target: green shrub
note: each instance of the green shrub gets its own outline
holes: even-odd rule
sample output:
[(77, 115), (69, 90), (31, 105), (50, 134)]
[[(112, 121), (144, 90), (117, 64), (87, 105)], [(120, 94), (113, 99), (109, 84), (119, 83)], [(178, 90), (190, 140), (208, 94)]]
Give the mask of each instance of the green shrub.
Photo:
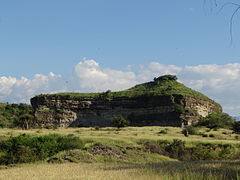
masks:
[(53, 134), (42, 136), (37, 137), (29, 135), (23, 134), (16, 137), (12, 137), (9, 139), (5, 141), (0, 142), (0, 152), (6, 153), (5, 154), (5, 155), (1, 157), (0, 162), (3, 164), (21, 163), (32, 162), (45, 159), (61, 151), (66, 150), (75, 149), (79, 149), (83, 148), (84, 144), (78, 137), (70, 136), (63, 136), (55, 134)]
[(158, 134), (167, 134), (168, 133), (168, 129), (163, 129), (159, 131)]
[(99, 126), (95, 126), (94, 128), (96, 131), (100, 130), (100, 127)]
[(185, 112), (184, 106), (180, 104), (175, 104), (174, 106), (175, 112), (181, 113)]
[(202, 134), (202, 137), (208, 137), (208, 134)]
[(175, 139), (171, 142), (171, 141), (164, 140), (160, 140), (155, 142), (144, 142), (143, 145), (144, 145), (146, 149), (152, 153), (158, 153), (162, 155), (169, 156), (169, 157), (182, 160), (185, 159), (185, 155), (187, 154), (185, 143), (186, 142), (181, 140)]
[(237, 158), (239, 156), (239, 152), (237, 149), (240, 147), (234, 147), (233, 145), (227, 144), (221, 145), (223, 144), (199, 144), (195, 146), (197, 147), (192, 148), (192, 160), (228, 160)]
[(170, 141), (164, 140), (154, 141), (150, 141), (140, 142), (145, 146), (146, 150), (152, 153), (156, 153), (167, 156), (177, 159), (187, 161), (194, 160), (232, 160), (239, 159), (240, 155), (240, 145), (238, 144), (234, 145), (230, 144), (220, 144), (202, 143), (194, 144), (193, 146), (189, 147), (186, 146), (184, 141), (174, 139), (176, 140)]
[[(26, 104), (7, 104), (1, 103), (0, 106), (0, 127), (6, 127), (10, 128), (15, 127), (23, 127), (23, 121), (25, 121), (26, 122), (26, 117), (31, 115), (33, 112), (33, 111), (31, 106)], [(32, 124), (33, 123), (28, 122), (28, 128), (30, 124), (31, 126)], [(28, 118), (27, 122), (29, 119), (28, 117), (27, 120)], [(26, 123), (24, 124), (26, 125)]]
[(199, 135), (199, 133), (196, 128), (197, 127), (190, 126), (188, 126), (182, 130), (182, 134), (186, 135), (184, 136), (193, 135)]
[(220, 112), (218, 113), (214, 113), (210, 114), (206, 117), (201, 119), (198, 123), (197, 125), (204, 126), (205, 126), (211, 129), (215, 129), (217, 130), (219, 128), (230, 128), (228, 129), (232, 128), (233, 124), (235, 123), (235, 119), (231, 117), (231, 116), (226, 113), (222, 113)]
[(17, 117), (14, 121), (14, 123), (17, 127), (21, 127), (21, 128), (26, 130), (30, 128), (34, 127), (34, 119), (33, 115), (29, 114), (22, 114), (24, 115), (20, 115), (18, 119)]
[(118, 128), (125, 127), (129, 125), (129, 121), (127, 120), (121, 115), (122, 116), (113, 116), (111, 120), (111, 122), (113, 126)]
[(213, 134), (209, 134), (209, 137), (215, 137), (215, 135)]
[(185, 141), (180, 140), (176, 139), (174, 139), (172, 143), (167, 146), (166, 145), (165, 151), (168, 152), (170, 157), (173, 158), (178, 159), (176, 158), (182, 159), (182, 158), (184, 155), (186, 147), (185, 146)]
[(240, 134), (240, 121), (237, 121), (233, 124), (233, 128), (232, 128), (234, 132), (234, 133), (239, 134)]

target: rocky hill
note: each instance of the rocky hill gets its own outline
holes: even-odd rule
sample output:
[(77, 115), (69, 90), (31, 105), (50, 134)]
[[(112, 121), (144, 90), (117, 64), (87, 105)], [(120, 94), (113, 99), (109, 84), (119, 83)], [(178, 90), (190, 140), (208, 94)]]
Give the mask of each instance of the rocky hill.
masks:
[(221, 106), (202, 94), (189, 88), (178, 82), (176, 76), (166, 75), (154, 79), (153, 81), (137, 85), (135, 87), (122, 91), (114, 92), (108, 91), (101, 93), (64, 93), (40, 95), (31, 99), (31, 103), (34, 109), (36, 121), (38, 123), (42, 126), (55, 126), (66, 127), (71, 126), (75, 127), (88, 126), (111, 126), (111, 119), (115, 116), (123, 116), (130, 121), (130, 126), (181, 126), (190, 124), (195, 121), (199, 120), (199, 118), (204, 117), (213, 112), (221, 112), (222, 110)]

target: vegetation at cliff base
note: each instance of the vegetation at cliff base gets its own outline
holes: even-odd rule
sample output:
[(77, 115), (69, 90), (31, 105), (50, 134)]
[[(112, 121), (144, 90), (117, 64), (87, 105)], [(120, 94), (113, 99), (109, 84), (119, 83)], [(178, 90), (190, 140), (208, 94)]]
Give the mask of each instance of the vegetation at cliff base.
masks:
[(226, 113), (218, 112), (214, 113), (212, 113), (207, 116), (200, 119), (195, 125), (196, 126), (204, 126), (211, 129), (217, 129), (221, 128), (230, 129), (235, 129), (236, 133), (238, 131), (236, 127), (237, 127), (238, 122), (232, 117)]
[(9, 128), (16, 127), (20, 127), (24, 129), (28, 129), (32, 124), (33, 123), (32, 108), (30, 105), (24, 104), (23, 103), (17, 104), (11, 104), (1, 103), (0, 106), (0, 127), (4, 128), (5, 127), (11, 127)]
[(240, 134), (240, 121), (236, 121), (236, 123), (235, 121), (232, 128), (235, 133)]
[(121, 115), (122, 116), (113, 116), (111, 120), (112, 125), (115, 127), (120, 128), (128, 126), (130, 123), (130, 122)]

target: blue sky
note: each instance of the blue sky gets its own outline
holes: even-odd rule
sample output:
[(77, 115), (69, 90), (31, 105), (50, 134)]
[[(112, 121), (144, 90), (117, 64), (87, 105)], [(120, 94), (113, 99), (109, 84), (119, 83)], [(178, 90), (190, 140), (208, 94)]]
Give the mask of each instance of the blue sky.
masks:
[(144, 64), (152, 61), (156, 61), (165, 64), (173, 64), (181, 66), (188, 65), (211, 64), (223, 64), (239, 61), (240, 56), (239, 51), (240, 44), (239, 41), (240, 33), (238, 34), (240, 26), (236, 22), (234, 25), (235, 35), (234, 33), (235, 41), (233, 46), (229, 48), (229, 20), (233, 7), (226, 8), (219, 15), (215, 9), (211, 13), (210, 4), (203, 5), (203, 1), (181, 0), (183, 1), (173, 0), (123, 0), (119, 1), (115, 0), (43, 0), (39, 1), (29, 0), (0, 0), (0, 75), (9, 75), (18, 77), (23, 76), (31, 77), (34, 73), (46, 73), (52, 71), (63, 74), (69, 74), (71, 69), (74, 65), (85, 57), (95, 59), (105, 67), (118, 68), (123, 68), (129, 64), (133, 65)]
[[(218, 0), (219, 6), (214, 8), (210, 0), (204, 5), (202, 0), (115, 0), (20, 0), (0, 0), (0, 101), (21, 102), (39, 93), (47, 93), (63, 91), (101, 91), (109, 88), (112, 84), (106, 84), (101, 87), (102, 83), (98, 87), (90, 86), (85, 82), (97, 83), (91, 78), (100, 79), (93, 74), (101, 76), (104, 83), (109, 76), (122, 79), (121, 83), (113, 85), (114, 90), (127, 88), (137, 83), (149, 80), (156, 76), (171, 72), (178, 75), (180, 80), (191, 87), (204, 93), (224, 104), (226, 111), (235, 114), (240, 112), (240, 107), (236, 100), (240, 100), (236, 90), (240, 87), (240, 67), (239, 63), (240, 57), (240, 25), (239, 21), (240, 13), (236, 15), (233, 28), (233, 43), (230, 47), (229, 20), (235, 7), (228, 6), (218, 13), (219, 7), (228, 0)], [(223, 87), (234, 89), (232, 94), (238, 98), (226, 96), (227, 92)], [(71, 81), (75, 80), (75, 85), (70, 86), (65, 83)], [(208, 87), (207, 82), (212, 78), (212, 85)], [(47, 81), (55, 83), (54, 89)], [(23, 94), (15, 95), (16, 91)], [(204, 73), (212, 77), (205, 77)], [(117, 80), (111, 79), (113, 84)], [(219, 79), (224, 79), (220, 84)], [(61, 82), (56, 84), (55, 80)], [(189, 76), (194, 77), (189, 80)]]

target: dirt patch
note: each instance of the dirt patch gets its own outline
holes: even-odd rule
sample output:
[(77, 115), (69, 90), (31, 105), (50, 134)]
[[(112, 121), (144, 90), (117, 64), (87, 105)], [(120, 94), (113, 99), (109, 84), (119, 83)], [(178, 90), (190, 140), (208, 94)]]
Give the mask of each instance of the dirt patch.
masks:
[(96, 144), (91, 147), (87, 149), (88, 152), (95, 156), (98, 155), (106, 156), (115, 158), (120, 159), (120, 158), (124, 158), (126, 157), (128, 148), (126, 147), (117, 146), (113, 146), (113, 147), (100, 144)]

